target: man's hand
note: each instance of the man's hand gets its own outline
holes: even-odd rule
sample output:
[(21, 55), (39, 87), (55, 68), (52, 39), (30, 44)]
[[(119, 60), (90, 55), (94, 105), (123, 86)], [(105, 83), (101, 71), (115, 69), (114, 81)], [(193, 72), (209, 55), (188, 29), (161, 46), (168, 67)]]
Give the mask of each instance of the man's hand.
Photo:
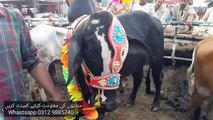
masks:
[(192, 14), (188, 16), (186, 21), (186, 25), (191, 26), (192, 26), (192, 22), (194, 21), (196, 16), (193, 14)]
[[(60, 94), (56, 89), (48, 72), (47, 71), (47, 70), (43, 64), (41, 63), (39, 63), (30, 73), (35, 80), (40, 84), (43, 89), (44, 87), (45, 92), (49, 95), (51, 100), (54, 101), (64, 101), (62, 96)], [(58, 117), (57, 116), (58, 120), (64, 120), (64, 117)]]
[(192, 26), (192, 21), (187, 21), (184, 23), (188, 26)]
[(104, 8), (97, 6), (96, 9), (97, 12), (100, 12), (104, 10)]
[(53, 101), (64, 101), (63, 97), (58, 93), (57, 93), (50, 99)]
[(44, 65), (41, 63), (39, 63), (30, 73), (32, 76), (39, 84), (45, 91), (50, 97), (53, 101), (63, 101), (62, 97), (58, 91), (56, 89), (48, 72)]

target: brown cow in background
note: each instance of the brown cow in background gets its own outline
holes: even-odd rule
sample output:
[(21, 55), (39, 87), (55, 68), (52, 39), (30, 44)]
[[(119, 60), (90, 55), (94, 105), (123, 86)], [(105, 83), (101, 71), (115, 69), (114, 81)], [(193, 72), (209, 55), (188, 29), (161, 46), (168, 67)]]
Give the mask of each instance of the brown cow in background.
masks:
[(191, 65), (187, 71), (188, 75), (189, 90), (189, 94), (191, 94), (191, 101), (189, 106), (189, 110), (191, 114), (192, 113), (195, 112), (194, 117), (194, 119), (198, 119), (197, 117), (199, 116), (200, 108), (200, 107), (203, 102), (207, 100), (209, 102), (207, 111), (208, 113), (208, 120), (213, 120), (213, 75), (213, 36), (211, 36), (199, 42), (198, 43), (194, 51), (193, 56), (192, 64)]

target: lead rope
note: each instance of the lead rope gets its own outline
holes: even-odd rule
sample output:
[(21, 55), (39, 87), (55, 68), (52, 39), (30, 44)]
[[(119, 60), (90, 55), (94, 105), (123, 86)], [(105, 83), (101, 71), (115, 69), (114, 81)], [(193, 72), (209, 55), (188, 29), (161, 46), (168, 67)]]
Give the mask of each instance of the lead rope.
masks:
[(98, 88), (98, 100), (95, 104), (95, 108), (100, 108), (101, 104), (100, 98), (101, 98), (100, 92), (100, 88)]

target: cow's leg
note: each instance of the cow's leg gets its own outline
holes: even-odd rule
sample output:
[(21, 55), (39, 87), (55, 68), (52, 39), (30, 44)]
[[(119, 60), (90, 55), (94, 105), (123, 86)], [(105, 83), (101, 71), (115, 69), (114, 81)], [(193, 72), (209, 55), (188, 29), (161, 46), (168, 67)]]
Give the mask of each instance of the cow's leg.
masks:
[(145, 83), (146, 85), (146, 93), (149, 95), (154, 95), (156, 93), (153, 91), (151, 91), (151, 85), (150, 74), (151, 68), (149, 67), (147, 74)]
[(142, 81), (143, 73), (143, 66), (142, 69), (137, 71), (136, 73), (133, 73), (133, 88), (131, 93), (126, 103), (126, 106), (132, 106), (134, 104), (136, 96), (138, 89), (139, 88)]
[(196, 47), (195, 47), (193, 52), (191, 65), (190, 66), (187, 70), (187, 74), (188, 86), (188, 95), (191, 96), (193, 91), (194, 91), (194, 80), (195, 82), (194, 75), (194, 70), (195, 56)]
[(207, 119), (209, 120), (213, 120), (213, 110), (209, 112), (208, 113)]
[(161, 86), (162, 82), (161, 78), (162, 70), (162, 65), (161, 63), (163, 62), (155, 62), (155, 65), (154, 63), (151, 65), (152, 73), (153, 78), (156, 90), (155, 93), (156, 91), (155, 95), (152, 105), (151, 110), (154, 111), (154, 112), (159, 110), (160, 102), (160, 98)]
[(205, 97), (199, 94), (196, 89), (195, 89), (192, 94), (191, 99), (191, 101), (189, 107), (187, 111), (188, 111), (187, 114), (187, 118), (189, 118), (191, 117), (192, 114), (194, 119), (195, 120), (197, 119), (198, 120), (200, 115), (198, 114), (200, 114), (200, 110), (199, 109), (201, 108), (199, 108), (205, 99)]
[(54, 79), (56, 71), (55, 68), (55, 63), (54, 65), (53, 63), (49, 65), (48, 71), (52, 79)]
[(151, 71), (150, 66), (147, 73), (145, 84), (146, 84), (146, 92), (148, 95), (151, 94), (151, 86), (150, 73), (150, 69)]
[(201, 106), (198, 106), (195, 111), (193, 116), (193, 120), (199, 120), (201, 112)]
[(98, 113), (98, 119), (96, 120), (104, 120), (105, 115), (105, 111), (101, 109), (97, 109)]
[(121, 78), (119, 88), (119, 90), (121, 94), (124, 93), (124, 89), (127, 81), (127, 78), (125, 77), (123, 78)]
[(213, 120), (213, 99), (208, 103), (207, 112), (207, 116), (208, 120)]

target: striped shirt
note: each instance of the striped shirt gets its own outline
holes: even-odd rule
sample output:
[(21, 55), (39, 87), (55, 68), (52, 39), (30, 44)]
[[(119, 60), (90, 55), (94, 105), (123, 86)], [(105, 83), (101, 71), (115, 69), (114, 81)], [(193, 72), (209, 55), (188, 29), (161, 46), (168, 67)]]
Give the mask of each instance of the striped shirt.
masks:
[[(26, 93), (24, 87), (24, 74), (23, 69), (28, 69), (26, 70), (30, 71), (36, 66), (37, 66), (40, 61), (39, 57), (37, 55), (37, 50), (33, 44), (31, 40), (30, 34), (28, 29), (25, 23), (22, 15), (19, 10), (16, 9), (0, 7), (0, 114), (2, 113), (1, 109), (2, 111), (4, 101), (25, 101), (26, 99)], [(19, 117), (14, 118), (10, 117), (12, 118), (6, 118), (6, 120), (24, 120), (27, 118), (23, 118)]]

